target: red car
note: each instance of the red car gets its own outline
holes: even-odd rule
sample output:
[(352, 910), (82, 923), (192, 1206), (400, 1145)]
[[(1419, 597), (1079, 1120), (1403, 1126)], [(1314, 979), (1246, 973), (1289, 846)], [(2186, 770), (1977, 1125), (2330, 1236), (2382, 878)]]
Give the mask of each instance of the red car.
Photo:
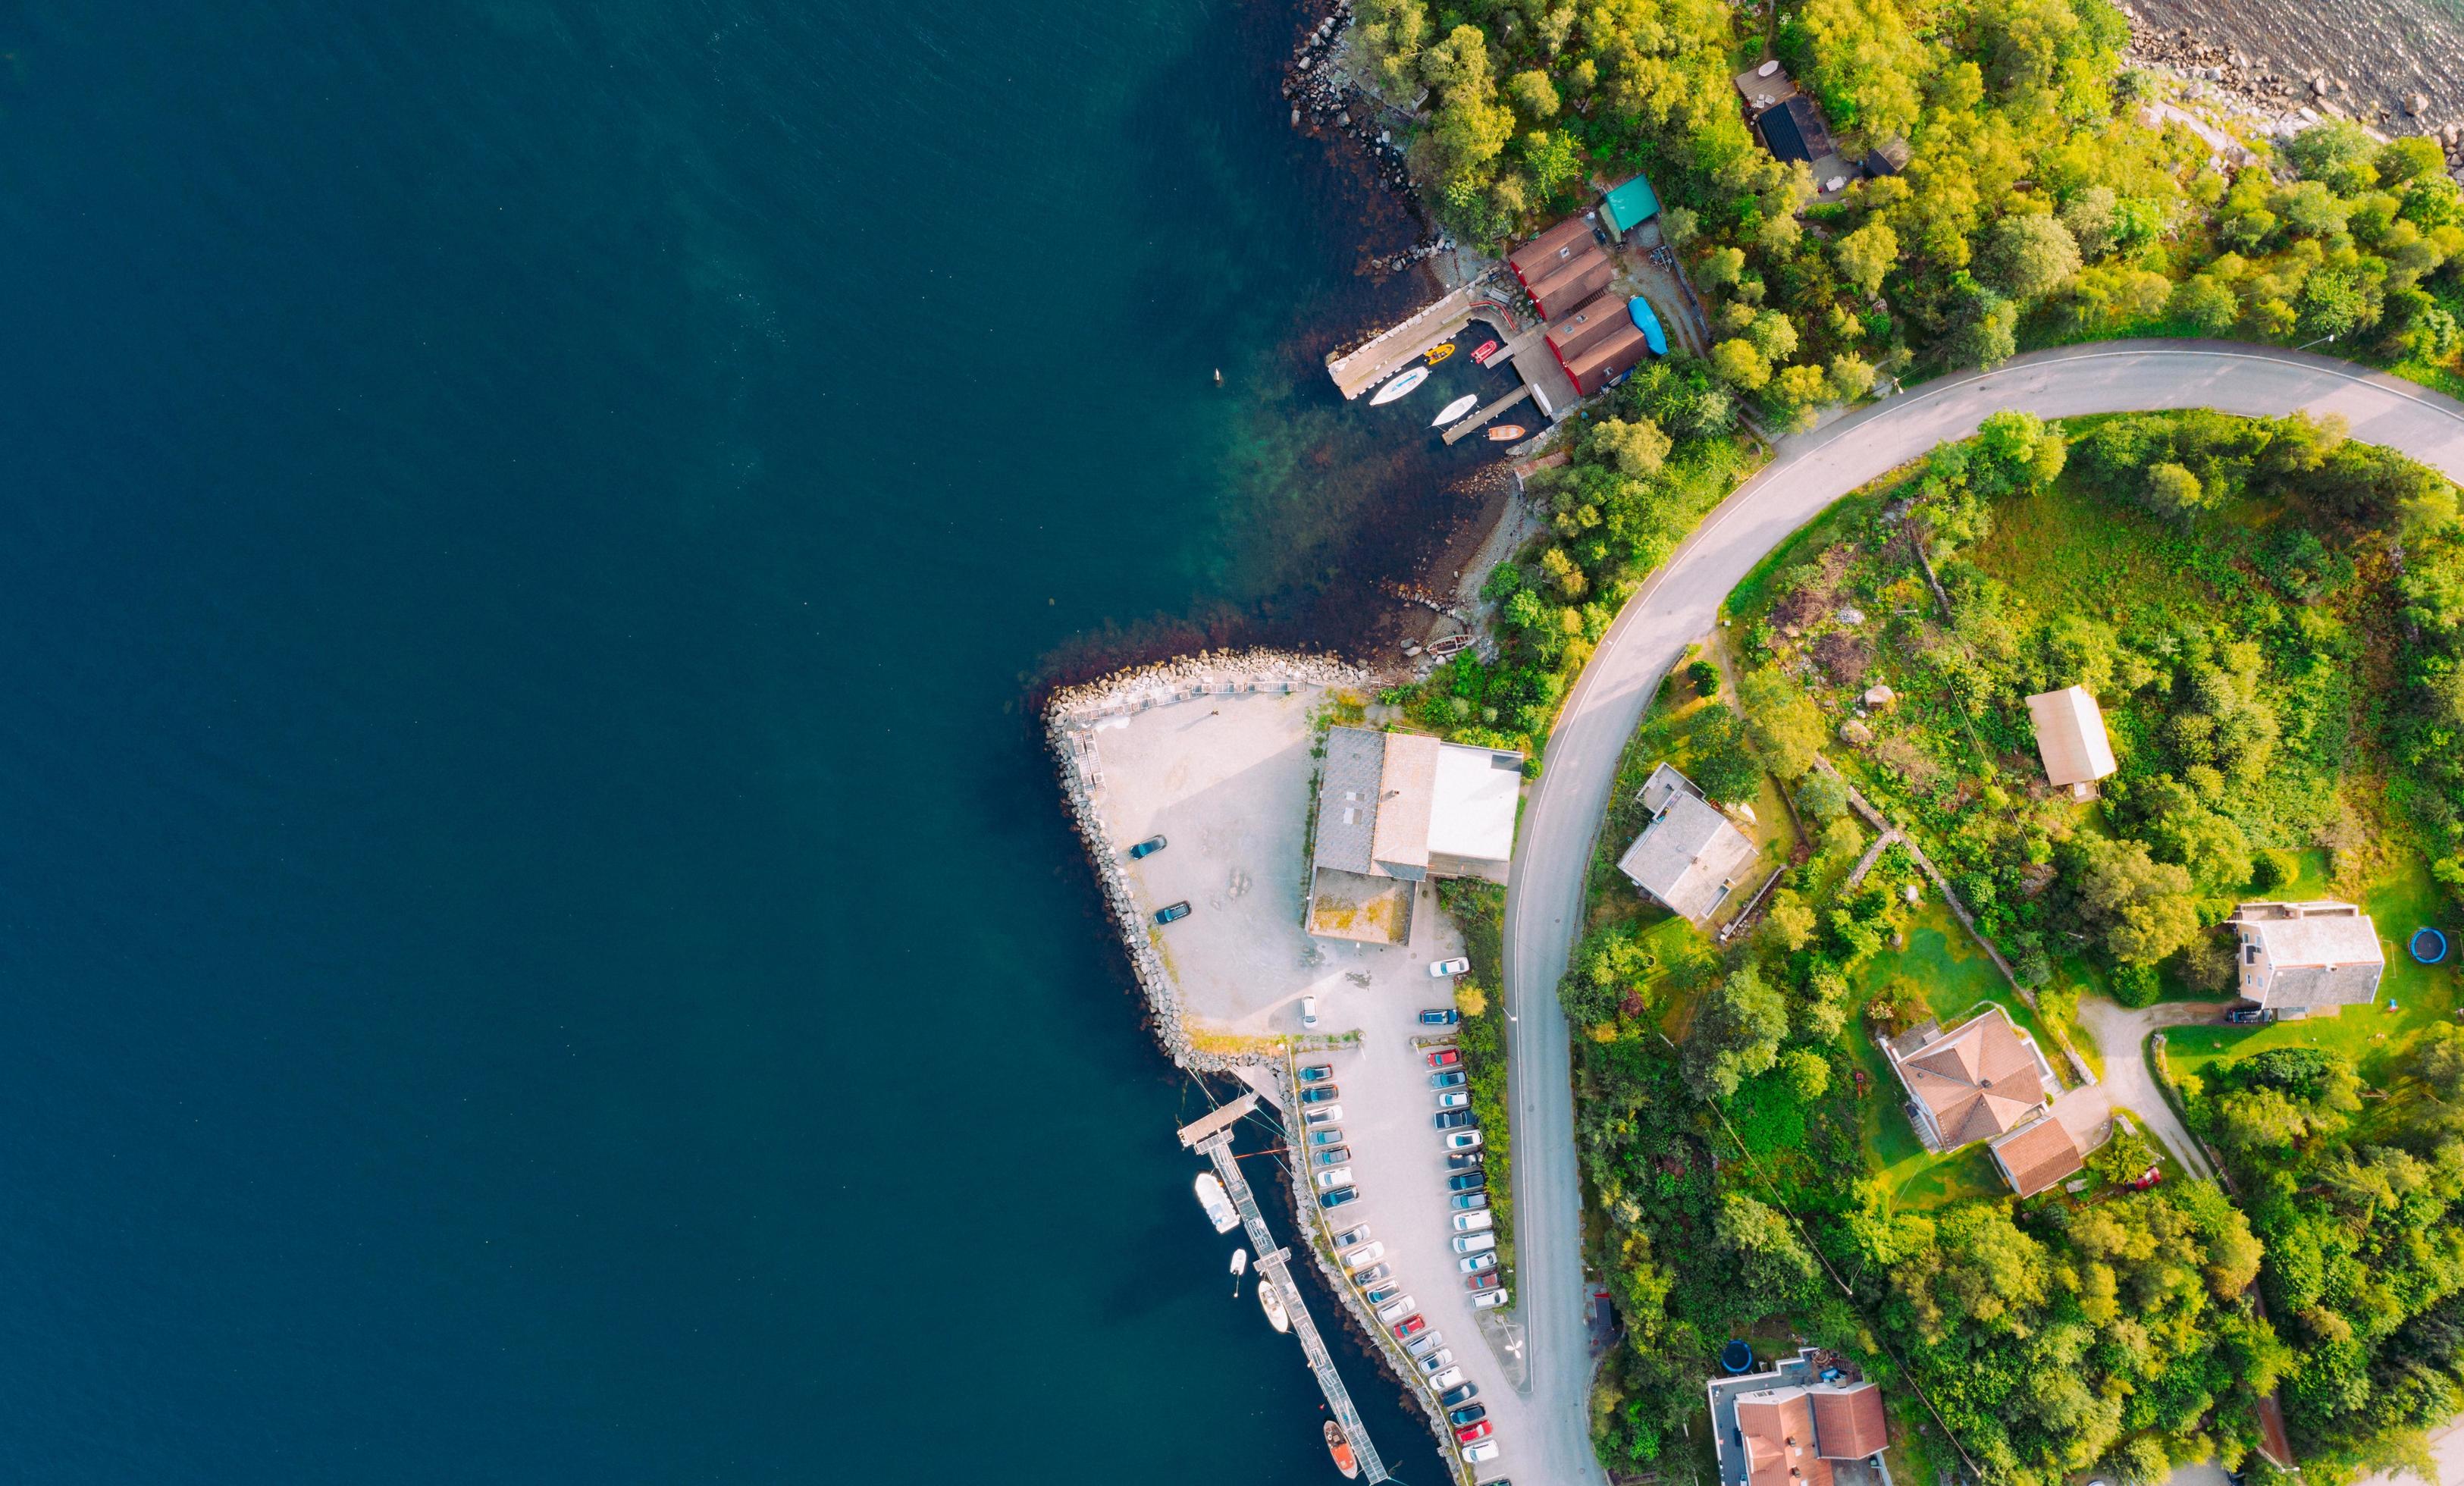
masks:
[(1454, 1435), (1461, 1444), (1468, 1445), (1487, 1437), (1494, 1432), (1492, 1425), (1488, 1420), (1484, 1419), (1456, 1431)]
[(1467, 1291), (1476, 1294), (1498, 1288), (1501, 1282), (1498, 1273), (1494, 1269), (1466, 1277), (1464, 1283)]
[(1427, 1066), (1433, 1069), (1440, 1069), (1457, 1066), (1462, 1061), (1460, 1052), (1453, 1048), (1443, 1048), (1429, 1052), (1426, 1056)]
[(2139, 1176), (2126, 1184), (2130, 1190), (2144, 1191), (2157, 1185), (2162, 1179), (2162, 1172), (2158, 1167), (2152, 1166)]
[(1422, 1314), (1415, 1313), (1395, 1323), (1391, 1329), (1397, 1340), (1406, 1341), (1426, 1329), (1427, 1324)]

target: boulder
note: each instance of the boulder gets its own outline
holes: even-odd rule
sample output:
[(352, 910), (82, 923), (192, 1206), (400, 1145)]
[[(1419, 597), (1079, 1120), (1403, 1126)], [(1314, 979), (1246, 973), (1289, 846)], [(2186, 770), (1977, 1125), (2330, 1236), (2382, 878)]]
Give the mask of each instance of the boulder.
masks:
[(1896, 703), (1896, 692), (1888, 685), (1877, 684), (1863, 692), (1862, 701), (1867, 708), (1875, 710), (1888, 709)]
[(1842, 723), (1839, 732), (1843, 740), (1853, 745), (1863, 746), (1871, 743), (1874, 735), (1871, 729), (1860, 721), (1851, 719)]

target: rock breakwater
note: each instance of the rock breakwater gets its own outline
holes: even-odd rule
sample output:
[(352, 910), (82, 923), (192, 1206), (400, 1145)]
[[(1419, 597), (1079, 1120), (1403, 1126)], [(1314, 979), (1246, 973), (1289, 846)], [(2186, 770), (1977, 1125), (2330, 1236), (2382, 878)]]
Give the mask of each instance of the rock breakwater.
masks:
[(1044, 708), (1046, 739), (1059, 767), (1065, 805), (1098, 879), (1099, 887), (1144, 997), (1156, 1038), (1177, 1065), (1199, 1072), (1232, 1072), (1243, 1066), (1280, 1067), (1280, 1060), (1261, 1052), (1222, 1052), (1197, 1047), (1189, 1035), (1181, 994), (1149, 931), (1148, 920), (1130, 890), (1119, 853), (1104, 826), (1100, 807), (1104, 779), (1096, 740), (1097, 730), (1116, 719), (1200, 698), (1339, 687), (1368, 691), (1404, 678), (1383, 675), (1331, 657), (1274, 650), (1211, 651), (1145, 666), (1051, 692)]

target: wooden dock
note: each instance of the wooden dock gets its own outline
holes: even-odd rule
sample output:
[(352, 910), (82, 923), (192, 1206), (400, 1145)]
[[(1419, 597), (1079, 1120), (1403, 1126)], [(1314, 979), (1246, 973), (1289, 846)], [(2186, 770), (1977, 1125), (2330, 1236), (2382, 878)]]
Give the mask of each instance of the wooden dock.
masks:
[(1263, 1282), (1274, 1284), (1332, 1415), (1351, 1445), (1364, 1479), (1373, 1485), (1392, 1479), (1373, 1443), (1288, 1270), (1289, 1250), (1276, 1245), (1231, 1147), (1230, 1125), (1256, 1104), (1255, 1094), (1236, 1105), (1230, 1105), (1180, 1130), (1181, 1142), (1209, 1157), (1244, 1224)]
[(1509, 407), (1532, 397), (1533, 388), (1526, 382), (1510, 394), (1479, 409), (1448, 428), (1443, 435), (1443, 442), (1450, 446), (1483, 426)]
[(1455, 336), (1469, 324), (1472, 302), (1485, 296), (1482, 283), (1476, 280), (1450, 293), (1350, 353), (1326, 359), (1330, 373), (1346, 400), (1356, 399), (1420, 356), (1429, 348)]

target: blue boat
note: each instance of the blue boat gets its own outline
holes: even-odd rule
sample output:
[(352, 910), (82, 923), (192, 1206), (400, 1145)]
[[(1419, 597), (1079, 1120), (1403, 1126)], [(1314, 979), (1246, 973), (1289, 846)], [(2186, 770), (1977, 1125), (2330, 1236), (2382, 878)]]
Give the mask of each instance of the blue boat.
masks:
[(1643, 334), (1650, 350), (1657, 356), (1667, 356), (1668, 349), (1663, 330), (1649, 301), (1644, 296), (1637, 295), (1629, 300), (1629, 313), (1635, 324)]

